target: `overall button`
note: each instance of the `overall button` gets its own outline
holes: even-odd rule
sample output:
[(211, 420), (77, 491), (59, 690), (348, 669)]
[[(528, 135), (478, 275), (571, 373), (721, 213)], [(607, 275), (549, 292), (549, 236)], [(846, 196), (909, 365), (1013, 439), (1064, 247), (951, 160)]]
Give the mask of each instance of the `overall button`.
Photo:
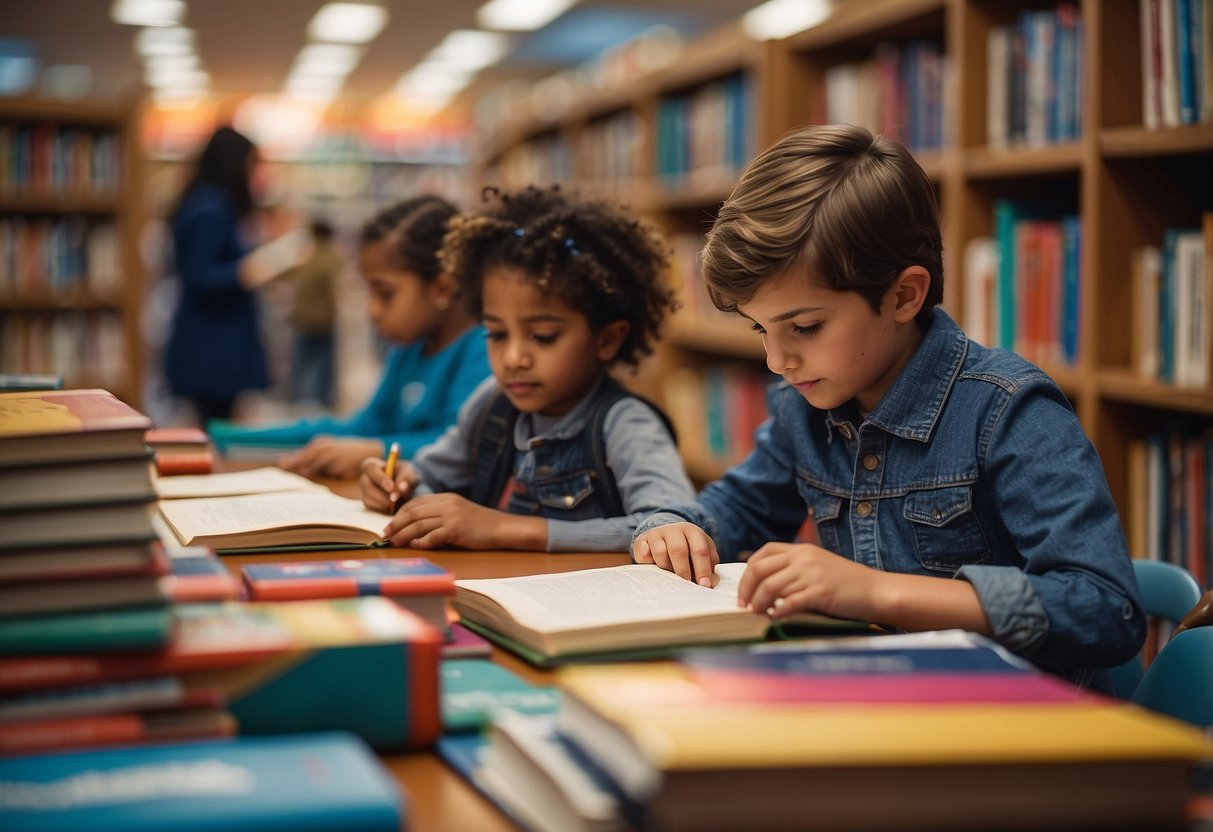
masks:
[(855, 510), (858, 516), (865, 518), (871, 514), (873, 509), (872, 503), (868, 501), (857, 503)]
[(863, 456), (862, 463), (863, 467), (869, 471), (875, 470), (879, 465), (879, 459), (875, 455), (870, 454)]

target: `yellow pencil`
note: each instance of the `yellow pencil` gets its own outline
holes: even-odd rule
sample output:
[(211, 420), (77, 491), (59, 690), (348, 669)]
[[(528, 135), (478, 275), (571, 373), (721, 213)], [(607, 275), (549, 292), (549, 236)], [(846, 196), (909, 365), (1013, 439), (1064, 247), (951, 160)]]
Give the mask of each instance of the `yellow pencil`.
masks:
[(393, 442), (390, 446), (386, 457), (385, 466), (385, 473), (387, 477), (394, 480), (394, 476), (400, 453), (400, 446), (398, 442)]

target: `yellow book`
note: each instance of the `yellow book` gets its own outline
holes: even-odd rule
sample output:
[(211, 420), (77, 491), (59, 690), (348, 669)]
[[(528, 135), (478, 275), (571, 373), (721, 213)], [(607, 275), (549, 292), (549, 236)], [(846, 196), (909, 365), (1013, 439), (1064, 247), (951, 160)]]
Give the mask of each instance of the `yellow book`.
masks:
[(682, 669), (673, 665), (615, 665), (563, 669), (557, 678), (566, 695), (561, 729), (637, 803), (642, 805), (655, 827), (692, 829), (799, 828), (811, 821), (814, 828), (837, 830), (1024, 828), (1171, 828), (1182, 824), (1188, 795), (1186, 773), (1192, 762), (1213, 757), (1213, 745), (1198, 730), (1131, 705), (1095, 697), (1071, 702), (995, 704), (838, 704), (718, 703)]

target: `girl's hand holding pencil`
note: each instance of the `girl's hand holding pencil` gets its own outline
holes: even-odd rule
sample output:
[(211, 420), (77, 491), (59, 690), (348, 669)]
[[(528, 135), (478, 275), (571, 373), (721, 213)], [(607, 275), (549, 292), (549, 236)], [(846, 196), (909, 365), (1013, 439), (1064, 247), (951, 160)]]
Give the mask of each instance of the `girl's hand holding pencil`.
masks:
[(400, 505), (411, 497), (414, 488), (420, 481), (420, 476), (411, 464), (399, 461), (399, 444), (394, 442), (389, 449), (386, 460), (381, 460), (376, 457), (369, 457), (363, 460), (359, 482), (362, 501), (370, 509), (390, 514), (394, 513)]

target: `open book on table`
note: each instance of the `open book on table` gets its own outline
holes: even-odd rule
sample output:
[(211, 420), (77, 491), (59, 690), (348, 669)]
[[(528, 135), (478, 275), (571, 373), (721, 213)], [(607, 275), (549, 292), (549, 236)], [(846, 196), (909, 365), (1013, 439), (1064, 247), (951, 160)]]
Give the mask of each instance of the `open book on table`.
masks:
[(159, 505), (161, 515), (181, 545), (205, 545), (223, 551), (245, 550), (354, 548), (388, 545), (380, 536), (389, 519), (386, 515), (366, 509), (360, 501), (341, 497), (324, 489), (206, 498), (162, 500)]
[[(557, 664), (582, 658), (670, 654), (681, 646), (762, 640), (775, 628), (768, 616), (737, 607), (737, 588), (745, 563), (718, 564), (718, 585), (710, 590), (653, 565), (634, 564), (561, 573), (496, 579), (457, 580), (454, 605), (464, 624), (539, 665)], [(868, 629), (867, 624), (808, 613), (781, 622), (781, 626), (839, 629)]]

